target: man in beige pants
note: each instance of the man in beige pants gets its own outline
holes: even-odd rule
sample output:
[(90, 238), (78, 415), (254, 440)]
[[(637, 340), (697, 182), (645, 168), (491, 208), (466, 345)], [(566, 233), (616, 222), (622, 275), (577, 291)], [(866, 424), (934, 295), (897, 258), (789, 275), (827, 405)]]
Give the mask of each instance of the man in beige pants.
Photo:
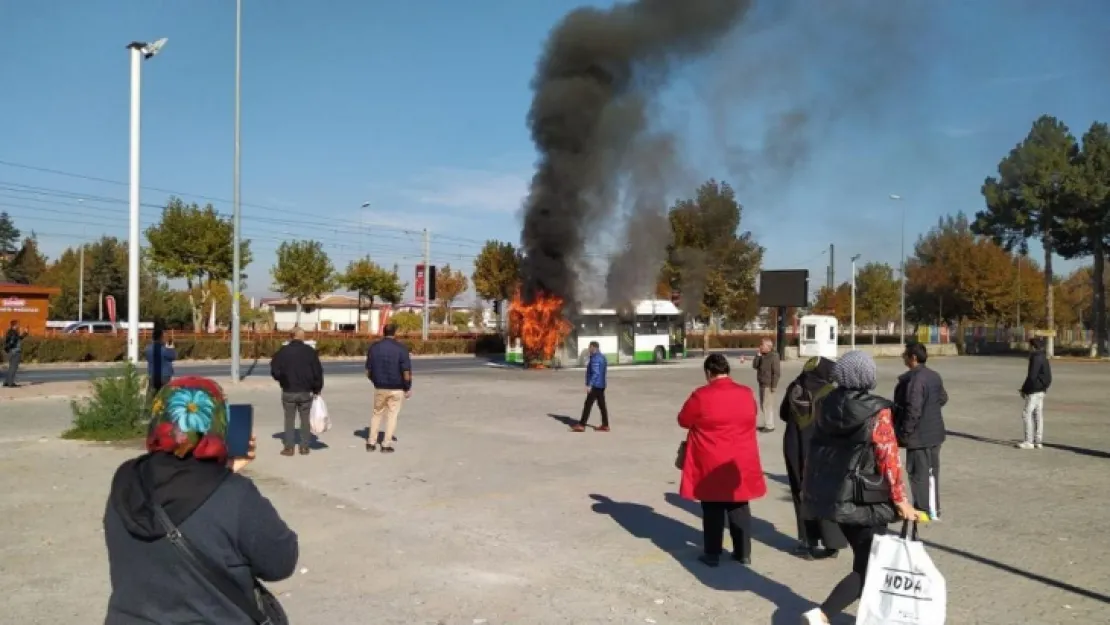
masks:
[(390, 323), (383, 330), (384, 338), (372, 344), (369, 349), (366, 364), (367, 375), (375, 388), (373, 410), (366, 442), (366, 448), (369, 453), (375, 451), (379, 448), (378, 435), (384, 419), (385, 422), (384, 437), (380, 440), (381, 453), (394, 453), (393, 443), (395, 431), (400, 410), (404, 399), (411, 397), (412, 376), (410, 355), (406, 347), (395, 339), (396, 327)]
[(756, 371), (757, 382), (759, 389), (759, 406), (762, 417), (762, 423), (758, 430), (764, 432), (773, 432), (775, 428), (775, 413), (778, 409), (776, 402), (776, 393), (781, 374), (781, 368), (778, 354), (774, 350), (774, 343), (769, 339), (763, 339), (760, 344), (759, 351), (753, 360), (753, 367)]

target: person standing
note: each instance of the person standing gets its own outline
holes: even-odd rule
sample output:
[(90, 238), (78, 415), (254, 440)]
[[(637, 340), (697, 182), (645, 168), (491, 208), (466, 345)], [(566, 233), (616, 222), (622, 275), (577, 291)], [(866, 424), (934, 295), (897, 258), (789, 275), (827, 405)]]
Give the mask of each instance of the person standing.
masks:
[(723, 548), (723, 536), (727, 520), (733, 547), (732, 558), (744, 565), (751, 564), (751, 517), (750, 502), (763, 497), (767, 492), (756, 433), (757, 407), (752, 389), (731, 380), (728, 360), (723, 354), (709, 354), (703, 366), (707, 384), (694, 390), (685, 402), (678, 416), (678, 425), (688, 431), (682, 465), (680, 496), (686, 499), (700, 501), (703, 514), (703, 553), (698, 560), (711, 567), (719, 566)]
[(18, 320), (12, 320), (4, 338), (3, 348), (7, 356), (7, 367), (5, 380), (3, 386), (10, 388), (15, 388), (19, 386), (16, 382), (16, 375), (21, 360), (23, 339), (27, 336), (28, 330), (20, 328)]
[(600, 351), (599, 343), (595, 340), (588, 345), (589, 355), (585, 377), (586, 395), (580, 421), (571, 428), (573, 432), (584, 432), (595, 401), (601, 414), (602, 425), (594, 429), (599, 432), (610, 432), (609, 419), (605, 395), (607, 383), (607, 359)]
[(909, 478), (913, 503), (917, 509), (926, 512), (933, 521), (940, 521), (939, 484), (941, 447), (946, 438), (946, 428), (941, 410), (947, 403), (948, 397), (940, 375), (926, 366), (928, 356), (926, 348), (922, 343), (914, 342), (907, 345), (903, 354), (903, 361), (908, 370), (899, 377), (894, 393), (895, 427), (899, 444), (906, 449), (906, 468)]
[(821, 604), (803, 615), (802, 622), (814, 625), (824, 625), (861, 597), (868, 566), (872, 539), (898, 518), (913, 519), (916, 515), (906, 496), (899, 459), (899, 449), (893, 425), (892, 402), (871, 393), (876, 385), (876, 366), (870, 355), (859, 351), (848, 351), (835, 365), (833, 376), (838, 386), (822, 400), (816, 419), (803, 481), (803, 504), (813, 518), (836, 522), (853, 551), (852, 571), (839, 582)]
[(809, 560), (836, 557), (839, 551), (848, 547), (845, 537), (835, 522), (806, 518), (802, 501), (803, 481), (810, 442), (814, 430), (813, 425), (822, 401), (836, 386), (832, 376), (836, 361), (821, 357), (815, 357), (807, 361), (801, 374), (786, 388), (780, 410), (780, 418), (785, 425), (784, 431), (783, 450), (790, 490), (794, 505), (799, 543), (794, 554)]
[(764, 432), (773, 432), (775, 428), (774, 411), (776, 410), (775, 395), (781, 375), (781, 368), (778, 353), (773, 350), (774, 345), (772, 339), (765, 338), (761, 341), (758, 353), (753, 360), (753, 367), (757, 373), (757, 381), (759, 388), (759, 409), (762, 419), (762, 424), (759, 429)]
[(375, 388), (372, 414), (366, 441), (366, 451), (371, 452), (378, 448), (378, 434), (384, 419), (385, 423), (384, 435), (380, 447), (382, 453), (394, 453), (393, 443), (396, 427), (403, 400), (412, 397), (412, 371), (410, 354), (406, 347), (395, 339), (396, 326), (388, 323), (383, 329), (384, 338), (373, 343), (369, 348), (366, 363), (367, 376)]
[(1051, 368), (1044, 350), (1044, 340), (1038, 337), (1030, 339), (1031, 351), (1029, 357), (1027, 375), (1019, 393), (1025, 401), (1023, 413), (1023, 440), (1016, 446), (1020, 449), (1041, 449), (1043, 445), (1043, 436), (1044, 402), (1046, 393), (1052, 382)]
[(304, 330), (298, 327), (292, 331), (290, 340), (273, 357), (270, 364), (272, 378), (279, 382), (281, 389), (281, 398), (284, 415), (283, 456), (293, 456), (298, 439), (295, 427), (298, 414), (300, 419), (299, 442), (299, 450), (302, 455), (309, 454), (312, 437), (310, 429), (310, 420), (312, 402), (322, 391), (324, 383), (322, 367), (317, 350), (304, 342)]
[(147, 395), (147, 405), (150, 406), (155, 395), (166, 385), (171, 381), (174, 375), (174, 364), (177, 354), (172, 343), (164, 343), (164, 329), (159, 326), (154, 329), (151, 343), (147, 345), (144, 351), (144, 357), (147, 363), (148, 382)]

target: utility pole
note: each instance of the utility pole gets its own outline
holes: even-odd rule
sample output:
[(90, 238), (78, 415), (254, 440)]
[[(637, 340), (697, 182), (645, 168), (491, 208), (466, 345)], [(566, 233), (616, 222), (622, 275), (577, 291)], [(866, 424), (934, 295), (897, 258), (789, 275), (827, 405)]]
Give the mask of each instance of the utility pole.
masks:
[(427, 228), (423, 229), (424, 240), (424, 280), (422, 337), (423, 341), (427, 341), (429, 337), (429, 309), (430, 281), (429, 283), (431, 269), (430, 262), (430, 241), (429, 232)]
[(856, 345), (856, 262), (861, 256), (859, 253), (851, 257), (851, 345), (851, 349), (855, 351)]
[(240, 166), (241, 160), (240, 137), (241, 59), (241, 18), (242, 0), (236, 0), (235, 74), (234, 132), (233, 199), (233, 259), (231, 329), (231, 376), (233, 385), (240, 383), (241, 319), (240, 303), (241, 295), (241, 259), (240, 255), (241, 225), (241, 205)]
[(834, 281), (834, 271), (833, 267), (834, 255), (834, 245), (830, 243), (829, 250), (829, 261), (826, 273), (826, 287), (831, 292), (835, 287), (833, 283)]
[(79, 253), (79, 283), (78, 306), (78, 322), (83, 321), (84, 297), (84, 260), (85, 244), (82, 242)]

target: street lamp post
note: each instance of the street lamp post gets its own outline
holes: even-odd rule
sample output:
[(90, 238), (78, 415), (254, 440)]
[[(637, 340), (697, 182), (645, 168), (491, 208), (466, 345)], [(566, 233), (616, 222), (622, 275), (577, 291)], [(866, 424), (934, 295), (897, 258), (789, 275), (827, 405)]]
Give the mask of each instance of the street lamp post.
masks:
[(851, 349), (854, 350), (856, 346), (856, 262), (861, 256), (859, 253), (850, 258), (851, 264)]
[[(900, 283), (900, 345), (905, 345), (906, 330), (905, 315), (906, 308), (905, 304), (906, 284), (905, 241), (905, 205), (902, 203), (901, 212), (900, 243), (900, 272), (901, 276)], [(904, 198), (896, 194), (889, 194), (890, 200), (900, 201)]]
[(163, 38), (152, 43), (132, 42), (127, 47), (130, 51), (131, 62), (130, 83), (130, 160), (129, 207), (128, 308), (127, 349), (128, 360), (137, 366), (139, 359), (139, 323), (140, 233), (140, 149), (141, 127), (141, 75), (142, 61), (154, 57), (164, 46), (168, 39)]
[(241, 93), (241, 20), (242, 4), (241, 0), (236, 0), (235, 74), (234, 136), (233, 193), (233, 251), (231, 329), (231, 376), (233, 384), (240, 383), (241, 331), (241, 250), (241, 190), (240, 179), (241, 157), (241, 117), (240, 113)]

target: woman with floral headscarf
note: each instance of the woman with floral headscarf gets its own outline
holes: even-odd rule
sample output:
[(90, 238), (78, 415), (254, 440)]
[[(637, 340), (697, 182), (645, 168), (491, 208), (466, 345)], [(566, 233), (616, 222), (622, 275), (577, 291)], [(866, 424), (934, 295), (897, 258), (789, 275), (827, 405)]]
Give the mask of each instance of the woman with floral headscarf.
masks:
[(222, 564), (245, 595), (253, 594), (256, 580), (277, 581), (293, 575), (298, 557), (298, 538), (249, 478), (238, 473), (255, 457), (253, 436), (248, 457), (229, 459), (224, 439), (227, 430), (228, 404), (222, 388), (210, 379), (195, 377), (177, 378), (158, 392), (152, 403), (152, 418), (146, 445), (148, 453), (123, 463), (114, 475), (103, 521), (112, 588), (105, 625), (213, 623), (246, 625), (255, 622), (240, 607), (188, 569), (157, 518), (152, 502), (158, 503), (193, 547), (213, 562)]

